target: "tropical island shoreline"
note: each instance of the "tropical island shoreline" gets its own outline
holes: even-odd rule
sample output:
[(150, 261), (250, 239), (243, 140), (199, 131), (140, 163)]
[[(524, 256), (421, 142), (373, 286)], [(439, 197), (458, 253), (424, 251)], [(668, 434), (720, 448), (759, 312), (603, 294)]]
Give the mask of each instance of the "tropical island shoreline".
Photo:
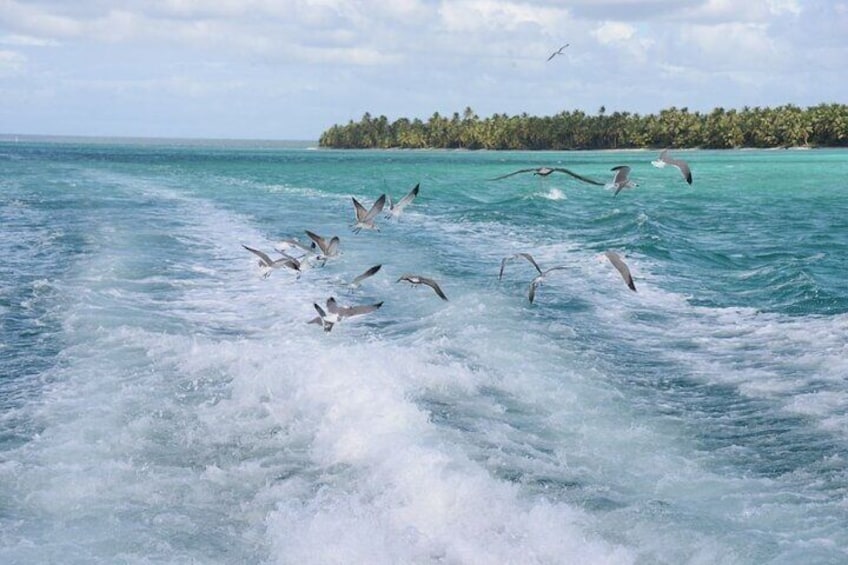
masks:
[(436, 112), (427, 120), (399, 118), (391, 122), (383, 115), (375, 117), (366, 112), (358, 122), (332, 126), (321, 134), (318, 146), (324, 148), (369, 149), (565, 150), (644, 150), (668, 147), (677, 149), (696, 148), (707, 149), (848, 147), (848, 105), (831, 103), (803, 108), (788, 103), (774, 108), (746, 107), (740, 110), (717, 108), (707, 113), (672, 107), (655, 114), (620, 112), (608, 113), (603, 105), (595, 116), (579, 110), (564, 111), (552, 116), (540, 116), (495, 114), (482, 119), (468, 106), (461, 115), (457, 111), (449, 118)]

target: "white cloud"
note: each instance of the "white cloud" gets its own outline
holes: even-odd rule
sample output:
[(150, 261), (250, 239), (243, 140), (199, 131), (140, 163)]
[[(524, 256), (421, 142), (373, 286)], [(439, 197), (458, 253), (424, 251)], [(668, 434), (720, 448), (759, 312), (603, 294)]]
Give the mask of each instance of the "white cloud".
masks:
[(28, 59), (23, 55), (15, 51), (7, 50), (0, 50), (0, 77), (13, 75), (22, 71)]
[(568, 12), (565, 8), (541, 6), (535, 4), (495, 0), (463, 0), (459, 1), (443, 1), (439, 10), (444, 27), (451, 31), (480, 31), (513, 30), (521, 26), (530, 25), (549, 32), (555, 31), (561, 21), (567, 18)]
[(593, 34), (601, 44), (607, 45), (613, 43), (629, 41), (636, 33), (636, 29), (630, 24), (619, 22), (604, 22), (592, 32)]

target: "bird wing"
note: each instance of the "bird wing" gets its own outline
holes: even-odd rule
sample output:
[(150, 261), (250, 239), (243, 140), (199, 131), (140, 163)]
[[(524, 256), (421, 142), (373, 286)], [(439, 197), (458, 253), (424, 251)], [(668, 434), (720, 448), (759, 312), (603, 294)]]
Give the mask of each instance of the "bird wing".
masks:
[(365, 216), (360, 220), (366, 223), (372, 221), (383, 209), (385, 205), (386, 199), (386, 194), (382, 194), (375, 202), (368, 211)]
[(439, 297), (446, 301), (449, 299), (447, 297), (444, 293), (440, 287), (437, 282), (429, 278), (419, 277), (421, 283), (431, 287)]
[(524, 252), (520, 252), (513, 256), (516, 258), (523, 258), (530, 262), (539, 273), (542, 274), (542, 271), (534, 259), (531, 254)]
[(598, 186), (602, 186), (605, 184), (603, 183), (578, 174), (566, 168), (555, 168), (552, 170), (565, 173), (577, 179), (590, 184)]
[(306, 235), (318, 246), (325, 255), (328, 255), (327, 246), (326, 240), (322, 237), (308, 230), (305, 230)]
[(612, 251), (606, 251), (605, 254), (608, 259), (619, 272), (629, 288), (634, 291), (636, 291), (636, 287), (628, 267), (620, 257), (618, 254)]
[(501, 176), (490, 179), (491, 180), (498, 180), (512, 176), (518, 174), (526, 172), (537, 171), (537, 168), (524, 168), (526, 169), (521, 169)]
[(405, 207), (415, 199), (419, 192), (420, 182), (406, 195), (400, 200), (393, 205), (389, 204), (391, 209), (401, 210)]
[(247, 246), (242, 244), (243, 248), (258, 256), (264, 264), (264, 266), (270, 267), (274, 264), (274, 260), (273, 260), (265, 253), (261, 251)]
[(352, 197), (353, 203), (355, 210), (356, 221), (360, 222), (364, 221), (365, 217), (367, 216), (368, 212), (356, 198)]
[(357, 285), (363, 280), (376, 274), (381, 268), (381, 264), (373, 266), (364, 272), (353, 279), (350, 285)]
[(338, 236), (333, 236), (330, 241), (325, 252), (325, 256), (333, 256), (337, 254), (339, 245), (340, 245), (340, 240)]
[(382, 306), (383, 302), (381, 302), (374, 304), (353, 306), (351, 307), (339, 307), (339, 314), (340, 318), (345, 318), (353, 316), (366, 314), (374, 311), (378, 309)]
[(334, 314), (339, 315), (339, 307), (334, 297), (329, 297), (326, 302), (327, 310), (330, 314)]
[(677, 159), (665, 159), (668, 163), (678, 168), (686, 182), (691, 185), (692, 183), (692, 176), (691, 171), (688, 165), (685, 161)]

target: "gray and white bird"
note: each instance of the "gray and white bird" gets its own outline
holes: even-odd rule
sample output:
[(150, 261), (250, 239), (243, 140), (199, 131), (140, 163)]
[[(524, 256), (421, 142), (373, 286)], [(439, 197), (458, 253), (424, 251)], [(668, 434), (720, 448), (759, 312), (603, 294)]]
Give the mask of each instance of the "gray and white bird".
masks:
[(366, 209), (355, 197), (352, 197), (355, 213), (355, 221), (351, 226), (352, 232), (358, 233), (363, 229), (380, 231), (374, 222), (377, 215), (382, 211), (386, 201), (386, 195), (382, 194), (374, 203), (370, 209)]
[(301, 264), (299, 260), (295, 258), (285, 254), (280, 259), (273, 259), (263, 251), (242, 244), (242, 247), (260, 258), (259, 259), (258, 265), (264, 269), (263, 278), (268, 278), (273, 270), (278, 268), (285, 267), (290, 268), (300, 274), (301, 270)]
[(319, 316), (308, 321), (309, 324), (321, 324), (325, 332), (330, 332), (335, 325), (344, 319), (373, 312), (381, 307), (383, 303), (382, 301), (374, 304), (360, 305), (348, 307), (338, 305), (334, 297), (329, 297), (326, 302), (326, 310), (316, 303), (312, 303)]
[(329, 240), (315, 233), (308, 230), (305, 230), (306, 235), (313, 241), (313, 247), (317, 247), (320, 251), (317, 258), (322, 261), (326, 261), (327, 258), (338, 256), (339, 250), (340, 240), (338, 236), (334, 236)]
[(400, 216), (405, 208), (417, 197), (420, 189), (420, 183), (417, 183), (406, 195), (396, 202), (393, 202), (390, 196), (387, 197), (388, 210), (386, 214), (386, 218), (396, 218)]
[(630, 180), (629, 177), (631, 170), (631, 166), (622, 165), (611, 168), (611, 171), (616, 171), (613, 180), (605, 185), (606, 188), (615, 190), (614, 195), (615, 196), (625, 188), (634, 188), (639, 185)]
[(659, 155), (658, 159), (651, 161), (652, 165), (658, 168), (663, 168), (668, 165), (676, 167), (680, 172), (686, 182), (691, 185), (693, 181), (690, 168), (687, 162), (680, 159), (673, 158), (668, 155), (668, 150), (664, 149)]
[(534, 302), (537, 289), (545, 279), (546, 275), (553, 271), (565, 269), (565, 265), (556, 266), (545, 270), (541, 269), (533, 257), (528, 253), (524, 252), (520, 252), (502, 259), (499, 275), (499, 280), (501, 280), (506, 263), (512, 260), (522, 258), (528, 261), (536, 270), (538, 274), (531, 282), (528, 289), (528, 299), (531, 304)]
[(635, 292), (636, 288), (628, 266), (626, 264), (616, 252), (612, 251), (606, 251), (605, 255), (616, 269), (618, 270), (628, 287)]
[(436, 281), (432, 279), (418, 275), (408, 274), (403, 274), (396, 282), (406, 281), (415, 286), (420, 285), (430, 286), (440, 298), (446, 301), (449, 300)]
[(603, 186), (603, 183), (576, 173), (567, 168), (559, 167), (538, 167), (534, 168), (526, 168), (517, 170), (507, 174), (490, 179), (491, 180), (499, 180), (513, 176), (521, 173), (532, 172), (534, 176), (546, 177), (555, 172), (559, 172), (567, 174), (583, 182), (598, 186)]

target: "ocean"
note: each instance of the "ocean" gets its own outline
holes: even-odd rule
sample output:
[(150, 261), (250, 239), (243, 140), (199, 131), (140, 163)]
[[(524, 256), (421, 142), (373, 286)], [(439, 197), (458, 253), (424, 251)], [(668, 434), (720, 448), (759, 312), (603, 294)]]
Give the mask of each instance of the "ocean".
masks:
[[(848, 293), (844, 264), (848, 250), (848, 152), (841, 150), (672, 151), (693, 168), (690, 187), (675, 168), (655, 169), (653, 151), (541, 152), (347, 151), (271, 142), (49, 139), (22, 137), (0, 141), (0, 563), (52, 563), (519, 564), (832, 564), (848, 562)], [(339, 255), (293, 269), (263, 269), (244, 244), (276, 258), (281, 241), (293, 238), (309, 245), (305, 230), (340, 239)], [(397, 219), (376, 216), (377, 229), (352, 233), (354, 197), (368, 207), (384, 192), (396, 201), (420, 182), (420, 194)], [(615, 165), (630, 165), (637, 187), (614, 194), (561, 173), (492, 178), (525, 168), (558, 166), (607, 183)], [(329, 333), (310, 321), (331, 296), (344, 306), (382, 303), (375, 312), (340, 320)], [(632, 292), (603, 253), (615, 250), (629, 266), (637, 291)], [(405, 272), (435, 279), (448, 297), (443, 301), (430, 288), (397, 281)], [(529, 303), (534, 267), (524, 259), (501, 260), (529, 252), (547, 274)], [(352, 278), (377, 263), (381, 270), (354, 288)]]

